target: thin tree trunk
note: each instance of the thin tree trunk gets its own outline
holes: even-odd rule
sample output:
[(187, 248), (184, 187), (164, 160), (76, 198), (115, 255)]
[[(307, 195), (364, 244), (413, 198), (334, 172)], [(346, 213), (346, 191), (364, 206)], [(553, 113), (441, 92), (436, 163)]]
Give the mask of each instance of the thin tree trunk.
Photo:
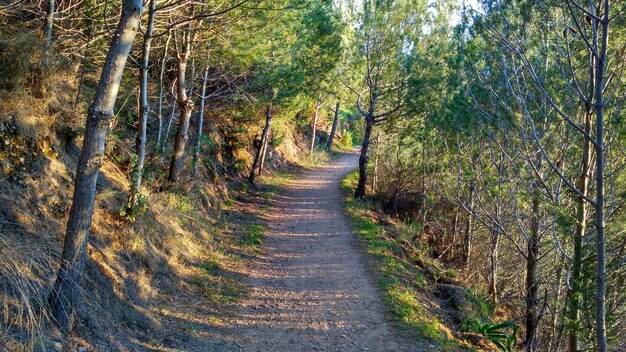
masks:
[(161, 63), (161, 67), (159, 79), (159, 84), (158, 88), (159, 90), (158, 113), (158, 120), (157, 141), (156, 145), (158, 151), (162, 146), (163, 118), (162, 112), (164, 96), (163, 89), (163, 82), (167, 60), (167, 56), (170, 42), (171, 38), (171, 31), (169, 31), (164, 50), (163, 58)]
[[(426, 181), (427, 173), (426, 148), (424, 148), (425, 140), (422, 140), (421, 145), (422, 143), (421, 153), (422, 151), (422, 198), (420, 208), (420, 212), (422, 219), (422, 224), (426, 224), (427, 222), (426, 218), (427, 214), (427, 198)], [(421, 232), (425, 231), (424, 230), (424, 226), (422, 226)]]
[(340, 108), (340, 102), (337, 102), (332, 126), (331, 131), (328, 142), (327, 143), (327, 150), (331, 151), (332, 149), (335, 136), (338, 124)]
[(137, 135), (136, 138), (136, 162), (131, 174), (131, 185), (126, 210), (127, 215), (133, 214), (136, 208), (141, 192), (141, 188), (144, 171), (146, 150), (147, 132), (147, 124), (150, 107), (148, 100), (148, 85), (149, 61), (155, 16), (156, 8), (156, 0), (150, 0), (148, 23), (144, 37), (144, 41), (142, 51), (142, 56), (140, 86), (140, 106)]
[[(567, 351), (571, 352), (575, 352), (579, 351), (580, 315), (582, 291), (581, 283), (582, 279), (583, 253), (583, 240), (587, 228), (588, 202), (582, 197), (578, 197), (576, 208), (576, 224), (575, 233), (573, 239), (573, 253), (572, 272), (570, 280), (570, 288), (567, 293), (569, 326), (568, 329), (568, 346)], [(591, 142), (588, 138), (584, 138), (580, 173), (577, 184), (578, 189), (582, 195), (587, 196), (590, 177), (591, 163)], [(586, 104), (585, 109), (585, 115), (584, 130), (589, 136), (591, 133), (591, 117), (593, 113), (591, 104)], [(594, 82), (593, 69), (590, 68), (590, 90), (593, 91), (594, 87)], [(594, 56), (590, 53), (590, 67), (596, 64)]]
[(176, 104), (174, 103), (172, 106), (167, 125), (163, 138), (161, 149), (161, 153), (165, 153), (167, 146), (167, 140), (170, 134), (172, 123), (174, 119), (175, 113)]
[(459, 227), (459, 222), (460, 214), (459, 207), (455, 205), (455, 215), (453, 223), (453, 238), (451, 250), (450, 257), (454, 258), (454, 257), (456, 253), (457, 242), (457, 238)]
[(272, 108), (269, 104), (266, 109), (266, 120), (264, 128), (261, 136), (261, 140), (254, 159), (250, 173), (248, 179), (249, 182), (254, 185), (256, 175), (256, 171), (260, 164), (263, 146), (266, 142), (268, 136), (272, 118)]
[(499, 211), (498, 206), (496, 206), (495, 215), (495, 219), (491, 233), (490, 245), (489, 262), (489, 270), (488, 293), (490, 297), (496, 305), (498, 302), (498, 293), (497, 289), (498, 273), (498, 256), (499, 244), (500, 232), (498, 228), (499, 216)]
[(359, 162), (359, 178), (357, 186), (355, 191), (354, 198), (363, 198), (365, 195), (365, 188), (367, 180), (368, 151), (370, 142), (371, 135), (373, 124), (373, 111), (371, 111), (365, 119), (366, 123), (362, 145), (360, 153)]
[(206, 98), (206, 88), (208, 80), (208, 75), (209, 67), (207, 62), (207, 64), (204, 71), (202, 83), (201, 92), (200, 105), (198, 115), (198, 130), (196, 144), (194, 152), (193, 167), (192, 175), (196, 177), (198, 170), (198, 165), (200, 161), (200, 156), (201, 140), (203, 132), (204, 117), (204, 113)]
[(541, 194), (538, 180), (534, 186), (532, 204), (531, 235), (527, 242), (526, 275), (526, 332), (525, 341), (526, 351), (531, 352), (536, 351), (537, 343), (538, 309), (537, 310), (538, 298), (538, 290), (537, 267), (539, 256), (539, 248), (540, 234), (539, 225), (540, 211), (539, 207)]
[(556, 275), (555, 290), (556, 292), (554, 300), (554, 311), (553, 316), (551, 322), (550, 330), (550, 334), (548, 338), (548, 346), (547, 351), (556, 351), (560, 350), (560, 340), (561, 334), (557, 333), (557, 327), (559, 323), (559, 312), (560, 310), (558, 305), (561, 301), (562, 290), (563, 284), (563, 264), (559, 262), (557, 271)]
[[(402, 150), (402, 142), (398, 140), (398, 146), (396, 149), (396, 166), (395, 179), (393, 183), (392, 204), (392, 209), (391, 216), (397, 216), (398, 212), (398, 204), (399, 196), (404, 174), (404, 169), (400, 155)], [(418, 242), (418, 234), (416, 234), (413, 240)], [(424, 224), (424, 222), (421, 223)]]
[[(604, 210), (605, 202), (604, 182), (605, 174), (604, 131), (604, 104), (605, 72), (607, 53), (609, 29), (609, 0), (604, 0), (604, 7), (600, 23), (602, 27), (602, 35), (600, 44), (598, 45), (598, 36), (594, 34), (594, 47), (598, 53), (595, 69), (595, 106), (596, 118), (595, 127), (596, 185), (595, 216), (597, 254), (596, 259), (597, 264), (595, 303), (596, 310), (595, 319), (596, 338), (599, 352), (606, 352), (608, 348), (606, 334), (606, 259), (605, 220), (605, 214)], [(598, 21), (594, 20), (594, 31), (597, 32)]]
[(84, 141), (76, 172), (73, 200), (68, 221), (64, 245), (59, 269), (55, 283), (49, 298), (52, 316), (62, 330), (69, 331), (72, 327), (72, 316), (79, 297), (79, 286), (84, 264), (96, 192), (96, 183), (105, 152), (105, 144), (124, 68), (139, 27), (143, 3), (141, 0), (123, 0), (122, 5), (122, 12), (116, 32), (112, 40), (104, 65), (94, 100), (88, 111)]
[(43, 65), (46, 69), (49, 67), (49, 50), (52, 44), (52, 38), (53, 26), (55, 10), (55, 0), (49, 0), (48, 12), (46, 17), (45, 38), (44, 46), (43, 51)]
[(184, 165), (184, 156), (187, 140), (188, 142), (188, 132), (190, 124), (191, 114), (193, 110), (193, 104), (189, 98), (186, 102), (179, 106), (180, 110), (181, 110), (179, 118), (178, 125), (174, 142), (174, 146), (173, 153), (170, 164), (168, 179), (170, 182), (174, 183), (178, 182), (182, 170)]
[(377, 135), (376, 142), (376, 150), (374, 164), (373, 176), (372, 185), (372, 191), (375, 195), (377, 189), (378, 181), (378, 176), (379, 154), (380, 150), (381, 136), (382, 132), (380, 130)]
[(310, 149), (310, 153), (312, 154), (314, 150), (316, 134), (316, 128), (319, 115), (319, 111), (321, 104), (316, 99), (315, 106), (315, 112), (314, 119), (312, 125), (312, 131)]
[(468, 210), (471, 211), (467, 213), (466, 223), (464, 236), (463, 251), (463, 265), (466, 270), (469, 266), (472, 248), (472, 241), (474, 229), (474, 219), (472, 213), (474, 206), (474, 189), (475, 187), (472, 183), (469, 187), (469, 199)]
[(168, 180), (173, 183), (178, 182), (181, 172), (183, 168), (185, 147), (188, 139), (188, 131), (190, 123), (191, 114), (193, 110), (193, 102), (190, 95), (188, 95), (186, 88), (186, 73), (187, 63), (191, 53), (191, 43), (192, 39), (191, 28), (188, 28), (184, 34), (184, 52), (178, 58), (177, 97), (179, 107), (181, 111), (177, 129), (174, 147), (174, 151), (171, 159)]
[[(568, 298), (569, 306), (568, 313), (569, 323), (568, 346), (567, 350), (570, 352), (575, 352), (579, 351), (580, 316), (582, 290), (581, 283), (582, 278), (583, 248), (583, 240), (587, 227), (588, 204), (586, 200), (581, 197), (577, 197), (576, 224), (575, 233), (573, 239), (573, 253), (572, 272), (570, 280), (570, 288), (568, 291)], [(590, 175), (591, 148), (589, 140), (585, 138), (584, 141), (580, 175), (578, 181), (578, 189), (583, 195), (587, 195)], [(591, 130), (591, 112), (589, 109), (585, 117), (585, 131), (589, 133)]]
[(499, 299), (497, 288), (498, 276), (498, 261), (500, 237), (501, 231), (500, 232), (501, 218), (501, 206), (500, 202), (501, 198), (500, 190), (502, 186), (503, 178), (503, 169), (505, 157), (503, 152), (501, 152), (499, 161), (496, 166), (498, 175), (498, 192), (495, 199), (495, 206), (491, 233), (489, 265), (490, 268), (489, 273), (488, 292), (494, 303), (497, 304)]
[(264, 166), (267, 154), (267, 150), (271, 136), (272, 133), (271, 128), (270, 130), (263, 146), (263, 147), (260, 158), (261, 158), (258, 169), (258, 175), (261, 175), (264, 168)]
[(81, 73), (80, 73), (78, 85), (74, 107), (77, 107), (78, 103), (80, 102), (81, 90), (84, 80), (89, 51), (89, 45), (91, 44), (91, 40), (93, 23), (91, 19), (89, 19), (89, 25), (87, 35), (87, 41), (85, 46), (85, 50), (81, 66)]

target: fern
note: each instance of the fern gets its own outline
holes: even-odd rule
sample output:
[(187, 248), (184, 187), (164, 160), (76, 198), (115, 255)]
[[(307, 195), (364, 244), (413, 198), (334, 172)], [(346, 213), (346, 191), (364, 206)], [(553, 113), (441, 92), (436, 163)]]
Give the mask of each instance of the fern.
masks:
[(501, 322), (502, 323), (489, 322), (482, 324), (476, 321), (473, 325), (473, 330), (478, 333), (479, 333), (488, 339), (500, 350), (506, 352), (514, 352), (513, 348), (516, 340), (516, 334), (518, 329), (518, 325), (511, 321)]

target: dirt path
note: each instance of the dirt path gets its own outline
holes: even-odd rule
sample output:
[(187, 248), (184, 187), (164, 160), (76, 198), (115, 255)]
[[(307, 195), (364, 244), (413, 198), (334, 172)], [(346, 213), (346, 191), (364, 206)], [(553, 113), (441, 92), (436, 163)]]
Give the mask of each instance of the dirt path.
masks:
[(266, 218), (270, 224), (263, 248), (263, 252), (249, 267), (250, 292), (230, 318), (229, 325), (237, 327), (230, 332), (240, 336), (233, 341), (243, 351), (416, 351), (422, 350), (400, 337), (385, 318), (386, 314), (373, 279), (368, 271), (366, 262), (356, 245), (354, 236), (342, 210), (339, 183), (346, 174), (356, 167), (357, 154), (345, 154), (330, 165), (298, 175), (273, 202)]

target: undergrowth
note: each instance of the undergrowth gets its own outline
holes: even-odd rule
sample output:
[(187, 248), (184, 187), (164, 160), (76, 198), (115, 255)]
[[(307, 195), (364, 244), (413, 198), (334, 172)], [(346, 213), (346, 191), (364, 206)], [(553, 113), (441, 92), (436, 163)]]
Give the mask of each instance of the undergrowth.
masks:
[(459, 343), (452, 337), (449, 330), (438, 319), (423, 308), (418, 289), (428, 289), (423, 272), (416, 269), (405, 255), (400, 243), (391, 236), (384, 227), (375, 222), (372, 212), (372, 204), (367, 200), (358, 200), (351, 197), (358, 178), (358, 173), (352, 172), (342, 182), (341, 187), (346, 195), (346, 209), (352, 220), (353, 231), (357, 234), (367, 253), (374, 258), (375, 267), (379, 275), (379, 283), (384, 296), (385, 303), (389, 306), (390, 312), (401, 321), (408, 330), (416, 332), (420, 336), (436, 343), (443, 348), (447, 350), (458, 347)]
[(471, 290), (455, 283), (455, 278), (458, 274), (430, 256), (429, 249), (414, 241), (414, 234), (420, 232), (421, 224), (413, 222), (394, 221), (378, 211), (375, 202), (369, 199), (354, 199), (353, 193), (358, 180), (358, 172), (353, 172), (342, 181), (341, 188), (345, 195), (345, 208), (352, 221), (352, 227), (365, 251), (373, 261), (379, 280), (379, 285), (390, 312), (411, 335), (416, 335), (438, 345), (444, 351), (496, 349), (503, 351), (513, 351), (517, 326), (510, 322), (493, 322), (494, 308), (487, 295), (479, 290)]

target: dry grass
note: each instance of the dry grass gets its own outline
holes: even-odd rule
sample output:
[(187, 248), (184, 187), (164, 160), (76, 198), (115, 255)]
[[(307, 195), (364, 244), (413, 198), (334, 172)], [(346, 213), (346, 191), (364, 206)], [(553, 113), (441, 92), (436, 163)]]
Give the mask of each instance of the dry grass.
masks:
[[(150, 207), (131, 224), (119, 215), (119, 209), (124, 205), (128, 183), (126, 176), (113, 162), (107, 161), (104, 165), (99, 183), (85, 275), (82, 284), (83, 291), (75, 335), (68, 345), (89, 347), (94, 350), (135, 350), (139, 342), (157, 346), (161, 335), (172, 329), (171, 324), (182, 325), (199, 318), (184, 308), (170, 302), (174, 300), (199, 300), (204, 310), (217, 311), (219, 306), (237, 299), (243, 289), (235, 274), (228, 274), (238, 265), (236, 252), (246, 253), (246, 244), (237, 237), (242, 227), (255, 220), (248, 215), (243, 221), (234, 214), (226, 219), (217, 209), (206, 205), (220, 203), (211, 185), (196, 186), (191, 193), (176, 189), (158, 193), (146, 192)], [(18, 175), (19, 182), (0, 181), (0, 242), (0, 301), (3, 307), (3, 319), (0, 343), (15, 351), (31, 349), (59, 339), (50, 328), (51, 324), (44, 310), (47, 290), (51, 287), (62, 243), (62, 235), (70, 204), (72, 164), (66, 165), (60, 160), (68, 156), (61, 152), (58, 159), (39, 158), (38, 173)]]
[[(258, 254), (258, 241), (264, 228), (258, 221), (258, 207), (250, 206), (249, 202), (264, 203), (269, 196), (267, 192), (256, 193), (253, 199), (246, 199), (246, 187), (241, 187), (240, 193), (228, 189), (222, 181), (202, 168), (198, 181), (183, 180), (181, 188), (169, 188), (157, 171), (166, 169), (165, 158), (150, 159), (149, 163), (157, 175), (142, 189), (149, 206), (131, 223), (119, 214), (126, 201), (128, 185), (127, 161), (133, 137), (123, 132), (109, 143), (107, 156), (98, 181), (96, 203), (82, 284), (82, 295), (74, 334), (64, 339), (55, 331), (44, 306), (58, 266), (71, 199), (78, 141), (72, 139), (83, 129), (85, 105), (73, 108), (77, 82), (66, 72), (47, 72), (46, 79), (39, 82), (37, 95), (28, 84), (10, 91), (0, 91), (0, 136), (6, 143), (0, 146), (0, 163), (3, 169), (0, 178), (0, 300), (3, 310), (0, 328), (0, 345), (11, 351), (32, 351), (62, 342), (69, 351), (81, 346), (93, 351), (169, 350), (194, 336), (189, 331), (196, 329), (210, 330), (220, 326), (224, 307), (237, 300), (245, 289), (237, 275), (242, 266), (240, 258)], [(324, 152), (302, 159), (307, 142), (297, 133), (295, 126), (286, 124), (283, 141), (271, 148), (267, 166), (277, 168), (297, 162), (312, 164), (327, 160)], [(235, 149), (235, 157), (245, 162), (251, 160), (250, 142)], [(250, 128), (243, 138), (249, 142), (253, 134)]]
[[(185, 183), (183, 188), (152, 193), (150, 186), (158, 187), (158, 180), (143, 189), (150, 206), (132, 224), (118, 214), (125, 203), (129, 182), (123, 165), (113, 155), (104, 162), (98, 182), (96, 204), (82, 287), (83, 291), (74, 334), (64, 341), (54, 330), (45, 308), (48, 291), (52, 285), (59, 259), (70, 203), (77, 155), (66, 151), (58, 132), (67, 127), (77, 132), (83, 120), (82, 114), (68, 110), (76, 89), (69, 89), (63, 94), (63, 85), (72, 85), (59, 77), (59, 82), (46, 88), (54, 92), (47, 98), (36, 98), (24, 91), (0, 93), (0, 125), (11, 127), (2, 137), (12, 149), (0, 149), (0, 161), (11, 166), (0, 180), (0, 300), (3, 309), (0, 327), (0, 345), (11, 351), (32, 351), (61, 342), (71, 351), (82, 345), (94, 351), (123, 351), (177, 344), (177, 339), (170, 336), (164, 343), (163, 337), (220, 310), (219, 306), (236, 298), (243, 288), (234, 274), (230, 274), (237, 266), (237, 252), (246, 252), (246, 247), (238, 239), (238, 232), (243, 225), (229, 223), (242, 220), (221, 216), (220, 206), (227, 192), (223, 186), (217, 187), (202, 175), (196, 184)], [(205, 263), (219, 262), (218, 270), (207, 272)], [(113, 143), (121, 145), (131, 145), (129, 140), (120, 139)], [(202, 314), (188, 309), (188, 302), (192, 302)], [(25, 155), (29, 155), (27, 162), (18, 161)]]

